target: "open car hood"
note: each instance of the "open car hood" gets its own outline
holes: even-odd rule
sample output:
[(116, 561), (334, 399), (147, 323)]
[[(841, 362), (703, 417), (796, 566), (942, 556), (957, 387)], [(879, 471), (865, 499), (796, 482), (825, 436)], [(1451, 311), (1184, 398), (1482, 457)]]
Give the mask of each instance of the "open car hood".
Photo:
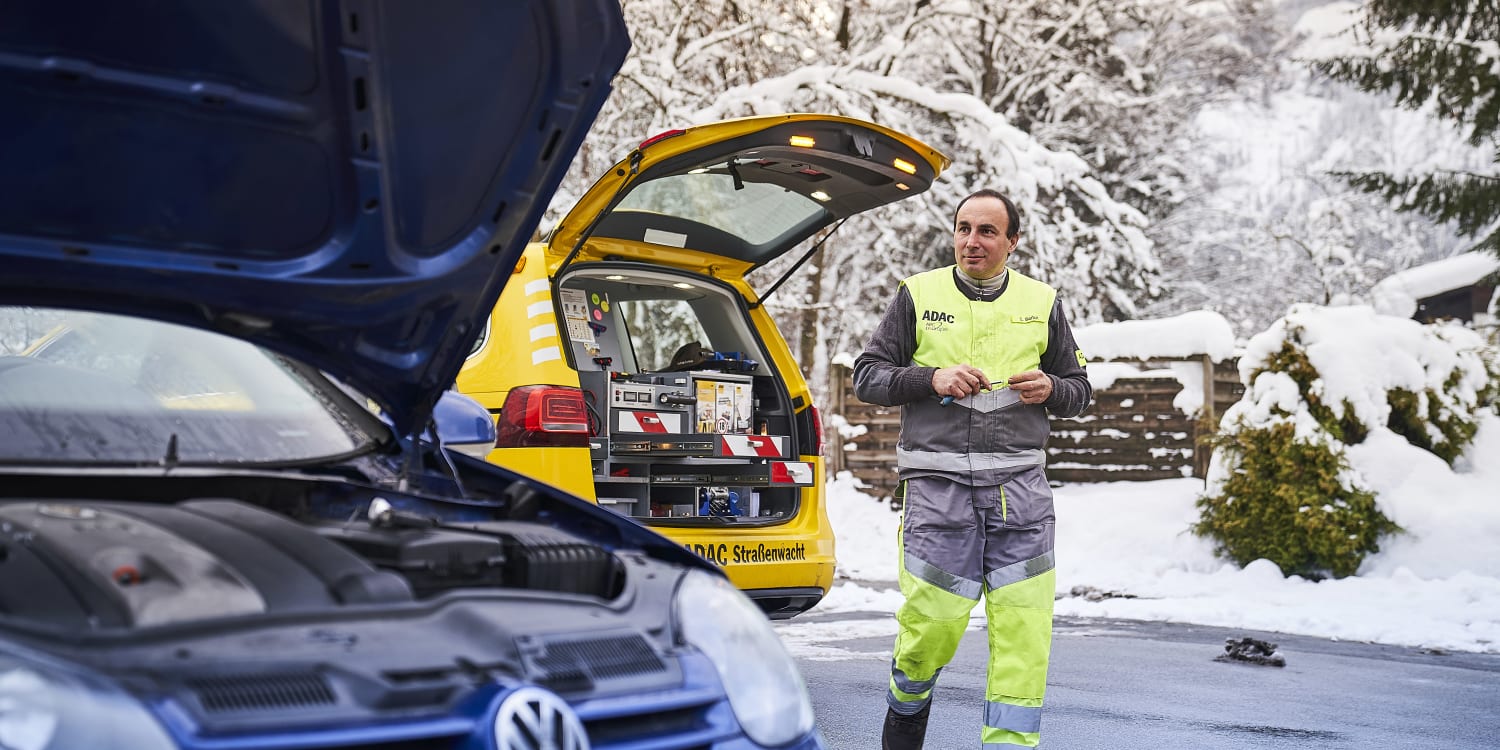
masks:
[(478, 3), (285, 0), (214, 2), (167, 0), (146, 4), (38, 0), (9, 4), (0, 34), (0, 290), (5, 303), (82, 307), (156, 318), (227, 332), (331, 372), (378, 401), (403, 434), (421, 429), (441, 391), (448, 387), (598, 110), (630, 45), (617, 0), (512, 0)]
[(613, 257), (702, 268), (706, 265), (752, 269), (777, 258), (835, 221), (924, 192), (949, 164), (947, 156), (909, 136), (869, 122), (826, 114), (787, 114), (736, 119), (665, 133), (647, 140), (597, 182), (558, 225), (551, 238), (551, 252), (566, 255), (577, 249), (579, 258)]

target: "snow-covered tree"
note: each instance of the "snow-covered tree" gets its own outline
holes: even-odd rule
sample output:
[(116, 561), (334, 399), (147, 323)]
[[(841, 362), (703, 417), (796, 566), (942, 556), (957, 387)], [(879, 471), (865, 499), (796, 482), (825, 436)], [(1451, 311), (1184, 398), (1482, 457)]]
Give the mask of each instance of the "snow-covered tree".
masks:
[[(1024, 237), (1013, 264), (1056, 285), (1079, 323), (1132, 316), (1159, 288), (1160, 267), (1145, 228), (1192, 184), (1177, 134), (1207, 95), (1250, 68), (1255, 2), (1201, 3), (1188, 0), (1130, 0), (1126, 2), (1043, 0), (1019, 5), (971, 0), (845, 0), (839, 2), (635, 0), (624, 5), (636, 47), (554, 208), (566, 207), (599, 174), (641, 140), (661, 130), (746, 115), (815, 110), (866, 119), (912, 134), (954, 158), (954, 166), (930, 192), (850, 220), (768, 303), (819, 389), (830, 357), (859, 349), (901, 277), (951, 261), (951, 212), (961, 197), (982, 186), (1011, 193), (1021, 207)], [(759, 271), (752, 281), (764, 290), (787, 269), (790, 257)]]
[[(916, 133), (953, 156), (955, 163), (943, 187), (921, 201), (934, 226), (935, 262), (947, 256), (945, 233), (953, 205), (972, 188), (989, 185), (1012, 193), (1026, 214), (1023, 245), (1014, 262), (1057, 285), (1077, 318), (1089, 321), (1133, 316), (1139, 301), (1156, 294), (1159, 266), (1141, 231), (1162, 207), (1172, 204), (1189, 178), (1180, 170), (1177, 133), (1214, 90), (1249, 70), (1253, 51), (1238, 43), (1238, 34), (1253, 37), (1254, 4), (1206, 4), (1167, 0), (1137, 0), (1124, 3), (1039, 2), (1019, 5), (969, 2), (897, 3), (845, 3), (838, 29), (848, 53), (820, 69), (803, 68), (752, 88), (760, 93), (792, 81), (804, 99), (821, 100)], [(756, 112), (783, 106), (787, 95), (746, 97)]]
[(1166, 295), (1144, 307), (1147, 314), (1169, 314), (1200, 307), (1222, 312), (1245, 334), (1259, 331), (1297, 302), (1365, 302), (1373, 285), (1391, 273), (1451, 254), (1462, 247), (1455, 227), (1398, 210), (1384, 197), (1359, 191), (1335, 175), (1341, 171), (1368, 169), (1399, 172), (1424, 164), (1474, 165), (1476, 154), (1461, 134), (1421, 112), (1393, 110), (1385, 99), (1310, 74), (1306, 61), (1343, 54), (1361, 43), (1345, 34), (1353, 19), (1349, 4), (1286, 3), (1257, 85), (1201, 112), (1195, 122), (1188, 171), (1200, 176), (1199, 188), (1149, 231), (1166, 262)]
[(1493, 0), (1368, 0), (1359, 32), (1365, 47), (1316, 64), (1315, 68), (1334, 79), (1358, 85), (1363, 90), (1390, 94), (1401, 107), (1429, 112), (1464, 129), (1471, 144), (1491, 150), (1495, 158), (1481, 171), (1466, 171), (1419, 166), (1408, 170), (1357, 170), (1344, 174), (1356, 187), (1396, 200), (1402, 210), (1414, 210), (1443, 221), (1455, 221), (1462, 234), (1479, 239), (1478, 246), (1500, 255), (1500, 137), (1500, 20), (1500, 9)]

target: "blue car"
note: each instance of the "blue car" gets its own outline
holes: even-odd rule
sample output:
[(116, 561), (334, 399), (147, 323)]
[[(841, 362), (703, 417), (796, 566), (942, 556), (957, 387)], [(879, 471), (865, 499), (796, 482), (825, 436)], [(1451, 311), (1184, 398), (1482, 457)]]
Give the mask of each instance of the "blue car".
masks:
[(496, 0), (489, 2), (254, 0), (83, 3), (40, 0), (7, 4), (0, 30), (0, 749), (327, 748), (538, 750), (822, 748), (804, 683), (762, 613), (712, 565), (629, 519), (475, 459), (454, 442), (493, 441), (490, 419), (448, 390), (630, 47), (617, 0)]

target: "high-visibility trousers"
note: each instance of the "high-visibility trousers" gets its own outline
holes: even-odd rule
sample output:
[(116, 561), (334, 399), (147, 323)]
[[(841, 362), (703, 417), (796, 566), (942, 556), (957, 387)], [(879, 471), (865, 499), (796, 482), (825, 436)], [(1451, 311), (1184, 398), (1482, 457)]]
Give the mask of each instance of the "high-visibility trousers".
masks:
[(940, 672), (952, 660), (979, 597), (984, 596), (989, 645), (982, 743), (984, 750), (1037, 746), (1040, 736), (1040, 721), (1050, 653), (1055, 579), (1053, 551), (1055, 519), (1051, 492), (1040, 466), (1010, 477), (995, 487), (973, 487), (932, 476), (903, 481), (904, 507), (899, 539), (901, 548), (899, 581), (905, 600), (896, 613), (898, 626), (887, 699), (892, 710), (909, 716), (929, 703)]

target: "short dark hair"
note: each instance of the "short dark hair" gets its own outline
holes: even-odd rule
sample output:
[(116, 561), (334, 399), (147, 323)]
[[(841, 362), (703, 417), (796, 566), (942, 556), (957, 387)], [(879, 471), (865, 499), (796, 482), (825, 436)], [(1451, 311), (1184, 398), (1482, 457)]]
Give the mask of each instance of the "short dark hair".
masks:
[(1001, 201), (1007, 209), (1008, 217), (1008, 224), (1006, 233), (1007, 239), (1015, 239), (1019, 233), (1019, 217), (1017, 208), (1011, 199), (999, 191), (988, 188), (983, 188), (972, 193), (961, 200), (955, 209), (954, 216), (954, 228), (957, 229), (957, 214), (968, 201), (974, 198), (981, 197), (995, 198)]

